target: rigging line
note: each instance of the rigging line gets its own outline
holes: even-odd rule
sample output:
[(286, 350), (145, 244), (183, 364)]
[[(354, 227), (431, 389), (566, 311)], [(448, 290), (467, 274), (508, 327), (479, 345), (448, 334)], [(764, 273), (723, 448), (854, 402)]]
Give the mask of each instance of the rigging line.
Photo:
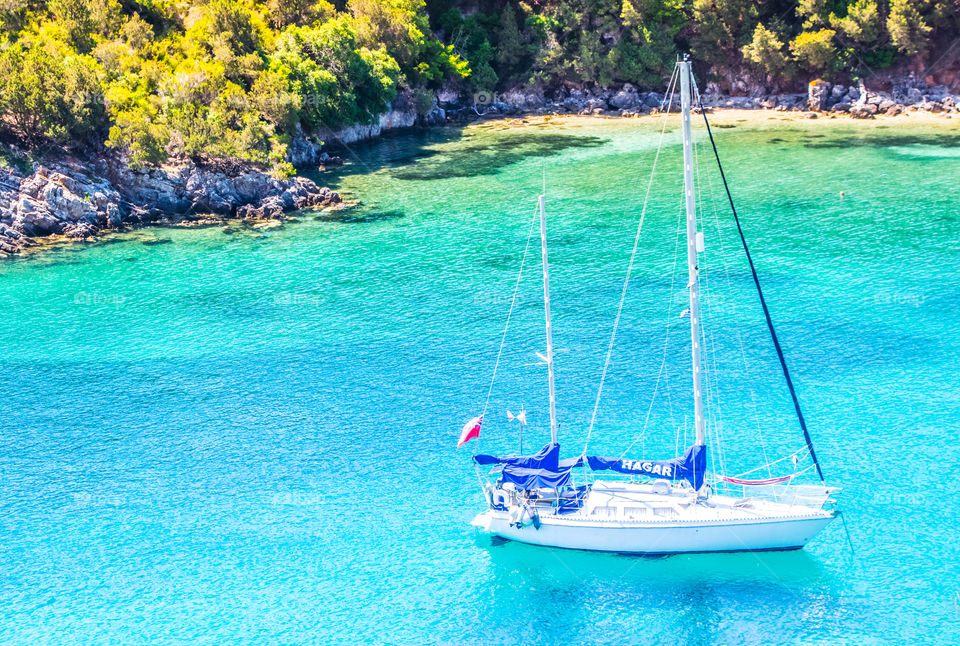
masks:
[[(791, 459), (795, 456), (799, 456), (805, 449), (798, 449), (798, 450), (781, 458), (768, 463), (738, 474), (733, 477), (741, 478), (744, 476), (749, 475), (766, 467), (769, 468), (781, 462)], [(802, 470), (804, 471), (810, 467), (807, 467)]]
[(516, 280), (510, 307), (501, 340), (490, 384), (481, 416), (481, 420), (486, 414), (494, 386), (499, 364), (501, 359), (510, 322), (516, 303), (526, 258), (527, 257), (538, 210), (534, 209), (534, 215), (528, 228), (528, 234), (522, 258), (519, 272)]
[(747, 260), (750, 268), (771, 337), (776, 350), (787, 385), (793, 401), (796, 414), (812, 459), (822, 483), (825, 482), (821, 467), (815, 453), (813, 445), (789, 371), (785, 356), (776, 334), (774, 325), (765, 299), (762, 292), (761, 284), (746, 242), (745, 237), (722, 166), (706, 113), (700, 100), (701, 111), (717, 163), (720, 174)]
[[(718, 210), (713, 197), (716, 193), (712, 179), (712, 173), (706, 173), (709, 194), (711, 198), (710, 202), (713, 214), (718, 243), (720, 248), (720, 256), (724, 270), (725, 282), (728, 292), (732, 289), (728, 262), (722, 236)], [(752, 408), (757, 434), (765, 461), (769, 460), (762, 431), (760, 425), (759, 412), (755, 390), (751, 387), (750, 391)], [(735, 329), (740, 353), (741, 362), (747, 379), (751, 379), (753, 374), (746, 358), (741, 329), (738, 325)], [(735, 321), (740, 321), (740, 313), (735, 298), (731, 303)], [(693, 86), (699, 100), (699, 91), (695, 81)], [(700, 149), (698, 143), (695, 150)], [(698, 179), (699, 177), (699, 165), (698, 167)]]
[[(710, 280), (713, 254), (704, 250), (705, 269), (702, 271), (706, 316), (701, 316), (701, 333), (703, 337), (703, 346), (707, 353), (707, 360), (712, 362), (712, 369), (707, 373), (708, 383), (708, 399), (711, 392), (715, 404), (711, 404), (714, 415), (713, 420), (716, 450), (721, 468), (726, 471), (725, 440), (723, 434), (723, 413), (721, 397), (720, 364), (717, 358), (717, 346), (715, 328), (704, 325), (703, 321), (710, 320), (715, 310), (712, 284)], [(694, 146), (695, 164), (697, 176), (697, 194), (699, 206), (700, 223), (703, 224), (705, 215), (699, 158), (701, 145), (698, 141)], [(695, 80), (692, 87), (697, 91)]]
[[(706, 398), (705, 404), (711, 421), (707, 431), (714, 437), (710, 447), (711, 460), (719, 461), (721, 470), (725, 468), (722, 440), (719, 425), (722, 421), (717, 380), (718, 371), (713, 336), (708, 334), (707, 329), (703, 322), (712, 316), (712, 294), (709, 278), (709, 256), (704, 252), (698, 258), (697, 282), (702, 288), (704, 310), (701, 314), (699, 328), (699, 338), (705, 353), (704, 367), (709, 368), (712, 360), (712, 369), (704, 371)], [(696, 171), (696, 194), (697, 208), (695, 214), (698, 230), (703, 231), (702, 227), (704, 210), (699, 161), (699, 143), (693, 142), (694, 167)], [(692, 89), (695, 96), (699, 100), (699, 91), (695, 81), (692, 81)]]
[[(649, 421), (659, 388), (661, 377), (665, 369), (669, 343), (670, 319), (673, 300), (676, 269), (680, 237), (684, 201), (682, 193), (678, 213), (674, 260), (671, 272), (671, 279), (670, 296), (667, 311), (667, 326), (661, 363), (655, 386), (641, 432), (634, 439), (618, 458), (622, 460), (638, 441), (642, 441), (641, 457), (645, 457), (645, 436)], [(667, 392), (669, 398), (669, 390)]]
[[(668, 352), (670, 336), (670, 324), (673, 307), (672, 305), (675, 293), (676, 270), (677, 264), (679, 245), (682, 229), (684, 222), (684, 200), (681, 196), (677, 217), (677, 229), (675, 235), (675, 250), (673, 264), (671, 270), (670, 295), (668, 305), (666, 329), (664, 344), (664, 362)], [(668, 368), (665, 375), (665, 395), (667, 400), (669, 421), (673, 425), (679, 427), (674, 413), (670, 383), (670, 372)], [(678, 451), (675, 455), (679, 455)]]
[(629, 283), (639, 244), (642, 228), (644, 221), (658, 161), (662, 149), (669, 111), (673, 101), (673, 89), (678, 73), (679, 66), (677, 66), (668, 89), (670, 98), (667, 109), (662, 118), (662, 126), (657, 151), (655, 155), (639, 221), (634, 241), (631, 255), (624, 281), (617, 312), (603, 367), (599, 386), (583, 451), (585, 456), (592, 435), (601, 398), (603, 387), (608, 370), (612, 353)]

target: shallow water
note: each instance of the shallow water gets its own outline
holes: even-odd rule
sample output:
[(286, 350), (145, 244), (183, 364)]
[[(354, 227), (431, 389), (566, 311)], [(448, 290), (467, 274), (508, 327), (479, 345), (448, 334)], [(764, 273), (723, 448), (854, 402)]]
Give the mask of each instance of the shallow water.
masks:
[[(948, 476), (955, 474), (960, 353), (960, 199), (957, 127), (736, 120), (715, 134), (828, 481), (845, 489), (840, 498), (854, 550), (838, 521), (801, 552), (643, 558), (548, 550), (476, 536), (468, 523), (482, 504), (467, 449), (453, 449), (460, 426), (483, 407), (535, 200), (546, 177), (561, 441), (570, 456), (582, 449), (618, 296), (659, 138), (653, 121), (596, 120), (508, 129), (498, 125), (406, 135), (349, 150), (351, 164), (325, 181), (365, 202), (357, 211), (313, 216), (277, 230), (159, 229), (0, 264), (0, 292), (7, 332), (0, 367), (0, 486), (0, 642), (25, 644), (409, 642), (502, 643), (822, 643), (953, 642), (960, 628), (955, 531), (960, 517)], [(679, 129), (671, 122), (653, 186), (631, 286), (590, 449), (601, 454), (670, 457), (690, 436), (682, 244), (677, 258)], [(700, 139), (709, 357), (712, 469), (736, 475), (803, 446), (708, 150)], [(483, 450), (515, 451), (519, 437), (503, 411), (526, 405), (531, 422), (524, 448), (535, 449), (546, 439), (546, 387), (542, 366), (530, 366), (543, 344), (538, 259), (533, 246), (484, 427)]]

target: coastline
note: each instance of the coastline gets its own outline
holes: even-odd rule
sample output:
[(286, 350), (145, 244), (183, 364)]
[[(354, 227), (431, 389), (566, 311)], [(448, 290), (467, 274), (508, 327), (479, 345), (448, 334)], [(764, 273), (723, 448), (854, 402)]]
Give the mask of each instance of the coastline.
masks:
[[(299, 174), (283, 180), (243, 164), (227, 169), (203, 168), (191, 163), (146, 169), (131, 169), (117, 159), (83, 162), (72, 158), (35, 166), (30, 174), (8, 167), (0, 169), (0, 257), (38, 251), (59, 245), (90, 242), (109, 235), (149, 226), (186, 227), (223, 226), (234, 221), (252, 227), (280, 226), (290, 213), (307, 209), (331, 210), (349, 208), (357, 204)], [(821, 112), (767, 108), (707, 107), (711, 125), (719, 128), (787, 124), (845, 123), (866, 129), (889, 127), (891, 123), (960, 131), (960, 116), (948, 111), (907, 110), (893, 114), (881, 113), (865, 119), (840, 111)], [(511, 114), (493, 113), (468, 120), (438, 119), (423, 127), (511, 127), (584, 124), (598, 121), (651, 122), (663, 115), (654, 109), (647, 113), (544, 113), (540, 110)], [(408, 120), (401, 120), (396, 127), (377, 129), (375, 136), (359, 138), (360, 142), (413, 130)], [(316, 147), (313, 157), (331, 165), (341, 163)], [(334, 138), (327, 147), (333, 149), (346, 144)], [(309, 172), (308, 159), (301, 169)]]

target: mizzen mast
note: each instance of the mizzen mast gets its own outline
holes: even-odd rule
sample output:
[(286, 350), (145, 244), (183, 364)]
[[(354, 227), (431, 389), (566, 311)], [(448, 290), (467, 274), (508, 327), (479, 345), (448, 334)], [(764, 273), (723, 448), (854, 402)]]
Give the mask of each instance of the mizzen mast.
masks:
[(539, 199), (540, 233), (541, 237), (544, 297), (546, 340), (546, 353), (545, 360), (548, 370), (549, 402), (551, 438), (551, 443), (557, 444), (557, 424), (554, 364), (549, 284), (549, 270), (546, 231), (545, 196), (540, 194)]

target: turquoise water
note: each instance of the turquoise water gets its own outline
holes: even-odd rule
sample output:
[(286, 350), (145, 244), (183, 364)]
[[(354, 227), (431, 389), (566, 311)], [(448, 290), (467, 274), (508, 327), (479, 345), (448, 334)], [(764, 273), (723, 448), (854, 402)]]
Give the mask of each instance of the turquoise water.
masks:
[[(255, 643), (676, 643), (683, 644), (956, 642), (960, 626), (958, 512), (950, 477), (957, 473), (960, 258), (960, 159), (956, 126), (732, 121), (716, 135), (828, 480), (838, 486), (852, 544), (838, 521), (801, 552), (644, 558), (547, 550), (477, 537), (468, 523), (482, 503), (467, 449), (453, 449), (463, 421), (481, 412), (542, 174), (547, 183), (561, 442), (571, 456), (583, 446), (607, 341), (657, 141), (654, 121), (597, 121), (511, 128), (493, 127), (396, 137), (349, 151), (352, 163), (327, 182), (364, 201), (356, 211), (304, 218), (281, 229), (157, 229), (2, 263), (0, 275), (5, 331), (0, 363), (0, 519), (0, 642), (12, 644)], [(679, 193), (679, 130), (671, 122), (643, 231), (641, 247), (591, 447), (600, 454), (670, 457), (689, 438), (682, 252), (674, 271)], [(801, 440), (716, 178), (701, 147), (711, 389), (713, 468), (734, 475), (801, 448)], [(538, 266), (532, 254), (485, 423), (483, 450), (515, 450), (518, 437), (503, 411), (526, 405), (531, 419), (524, 445), (535, 448), (546, 439), (546, 382), (533, 352), (543, 349)]]

